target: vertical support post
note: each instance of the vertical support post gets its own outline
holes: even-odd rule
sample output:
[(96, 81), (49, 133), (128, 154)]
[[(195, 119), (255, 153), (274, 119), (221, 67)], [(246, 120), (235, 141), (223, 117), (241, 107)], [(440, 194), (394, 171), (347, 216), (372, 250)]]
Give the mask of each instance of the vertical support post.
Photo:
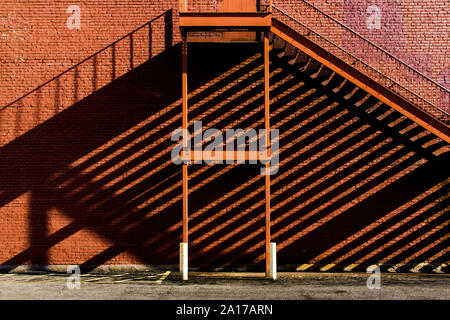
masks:
[(276, 243), (272, 242), (270, 244), (270, 277), (272, 280), (276, 280), (277, 278), (277, 269), (276, 250)]
[(187, 280), (188, 280), (188, 244), (183, 242), (181, 243), (180, 244), (180, 279), (184, 281)]
[[(184, 161), (182, 169), (182, 190), (183, 228), (183, 250), (180, 246), (180, 274), (183, 281), (188, 279), (188, 240), (188, 163)], [(183, 148), (186, 153), (187, 149), (188, 111), (188, 89), (187, 66), (187, 51), (188, 47), (187, 42), (187, 35), (183, 33), (182, 38), (182, 118), (183, 140)]]
[[(267, 151), (270, 159), (271, 153), (270, 128), (270, 100), (269, 65), (269, 43), (268, 32), (264, 32), (264, 94), (265, 123), (266, 141)], [(270, 235), (270, 175), (271, 165), (270, 161), (267, 161), (265, 169), (265, 227), (266, 239), (265, 244), (266, 272), (266, 277), (270, 277), (270, 240), (271, 236)]]

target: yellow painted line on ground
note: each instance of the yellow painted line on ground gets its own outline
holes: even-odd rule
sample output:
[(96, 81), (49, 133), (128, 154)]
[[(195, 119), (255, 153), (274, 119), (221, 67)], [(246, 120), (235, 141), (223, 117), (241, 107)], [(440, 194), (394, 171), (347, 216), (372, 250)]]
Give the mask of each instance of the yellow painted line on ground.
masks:
[(110, 277), (92, 277), (87, 279), (83, 279), (83, 277), (80, 278), (81, 282), (95, 282), (106, 279), (110, 279)]
[(115, 280), (114, 279), (114, 283), (118, 283), (131, 282), (134, 280), (130, 278), (125, 278), (127, 279)]
[(114, 283), (133, 282), (131, 281), (135, 280), (145, 279), (145, 277), (142, 277), (136, 278), (128, 276), (129, 277), (125, 277), (121, 279), (115, 280), (114, 279)]
[(41, 281), (37, 280), (39, 281), (29, 281), (23, 282), (19, 281), (15, 281), (15, 283), (22, 282), (20, 283), (35, 284), (52, 283), (62, 282), (61, 281), (51, 280), (39, 280)]
[(160, 279), (155, 282), (157, 283), (162, 283), (171, 273), (171, 271), (168, 271), (164, 273)]
[(8, 280), (0, 281), (0, 284), (36, 284), (49, 283), (53, 283), (60, 282), (60, 280), (45, 280), (29, 281), (25, 281), (17, 279), (10, 279), (12, 280)]
[(40, 280), (40, 279), (44, 280), (47, 278), (44, 276), (34, 276), (30, 278), (23, 277), (25, 278), (20, 279), (20, 280), (18, 279), (19, 281), (21, 280), (23, 281), (26, 282), (32, 282), (36, 280)]

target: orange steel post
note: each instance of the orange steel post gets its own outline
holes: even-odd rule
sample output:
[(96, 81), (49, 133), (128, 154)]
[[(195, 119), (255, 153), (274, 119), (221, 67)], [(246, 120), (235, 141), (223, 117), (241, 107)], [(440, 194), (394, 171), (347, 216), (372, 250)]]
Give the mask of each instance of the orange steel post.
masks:
[[(188, 116), (188, 90), (187, 67), (187, 35), (183, 33), (182, 44), (182, 127), (184, 131), (183, 138), (183, 145), (186, 151), (187, 143)], [(182, 168), (182, 181), (183, 205), (182, 203), (183, 211), (183, 242), (186, 243), (188, 242), (188, 165), (185, 161)]]
[[(268, 32), (264, 32), (264, 79), (265, 113), (265, 120), (266, 142), (267, 149), (269, 158), (271, 156), (270, 133), (270, 99), (269, 95), (270, 91), (269, 76), (269, 43)], [(270, 274), (270, 215), (270, 162), (266, 162), (265, 183), (265, 221), (266, 241), (265, 245), (266, 271), (266, 277), (269, 278)]]

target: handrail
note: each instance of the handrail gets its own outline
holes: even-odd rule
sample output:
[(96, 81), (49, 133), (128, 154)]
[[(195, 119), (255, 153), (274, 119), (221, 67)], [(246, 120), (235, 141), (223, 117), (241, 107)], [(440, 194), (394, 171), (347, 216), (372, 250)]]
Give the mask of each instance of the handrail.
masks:
[[(281, 18), (281, 21), (288, 19), (296, 23), (302, 29), (305, 36), (311, 38), (316, 37), (316, 44), (320, 45), (360, 71), (367, 72), (374, 77), (376, 81), (433, 116), (445, 124), (450, 125), (450, 91), (372, 42), (306, 1), (301, 0), (300, 9), (310, 14), (309, 18), (312, 23), (307, 25), (308, 16), (300, 21), (294, 18), (275, 6), (273, 6), (275, 17)], [(352, 43), (347, 50), (343, 48), (346, 40)], [(325, 32), (319, 32), (322, 22), (325, 27)], [(338, 41), (343, 42), (338, 45)], [(336, 31), (336, 25), (339, 30)]]
[[(347, 26), (341, 22), (323, 11), (319, 8), (304, 0), (300, 0), (309, 6), (313, 8), (333, 21), (365, 41), (376, 47), (385, 54), (389, 55), (392, 58), (403, 64), (410, 69), (418, 73), (425, 78), (443, 89), (449, 91), (444, 87), (438, 83), (428, 77), (419, 71), (413, 68), (403, 61), (400, 58), (396, 57), (384, 49), (374, 43), (357, 32)], [(274, 6), (273, 5), (277, 10), (282, 11)]]

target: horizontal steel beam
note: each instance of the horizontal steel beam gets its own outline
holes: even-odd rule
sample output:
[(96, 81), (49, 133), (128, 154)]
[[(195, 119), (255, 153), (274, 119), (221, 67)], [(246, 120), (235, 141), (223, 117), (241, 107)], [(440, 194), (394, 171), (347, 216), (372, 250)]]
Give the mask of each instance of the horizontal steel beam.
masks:
[(252, 160), (259, 161), (268, 161), (272, 158), (268, 154), (268, 152), (248, 151), (224, 151), (220, 153), (199, 151), (195, 151), (187, 152), (181, 151), (180, 156), (183, 161), (212, 161), (216, 160), (220, 161), (222, 160), (227, 161), (248, 161)]
[(258, 12), (254, 13), (232, 13), (222, 12), (218, 13), (214, 12), (204, 13), (187, 12), (185, 13), (180, 13), (180, 21), (179, 19), (180, 28), (185, 29), (207, 29), (214, 30), (219, 29), (236, 30), (240, 29), (249, 30), (265, 28), (270, 28), (271, 24), (271, 13), (262, 13)]

